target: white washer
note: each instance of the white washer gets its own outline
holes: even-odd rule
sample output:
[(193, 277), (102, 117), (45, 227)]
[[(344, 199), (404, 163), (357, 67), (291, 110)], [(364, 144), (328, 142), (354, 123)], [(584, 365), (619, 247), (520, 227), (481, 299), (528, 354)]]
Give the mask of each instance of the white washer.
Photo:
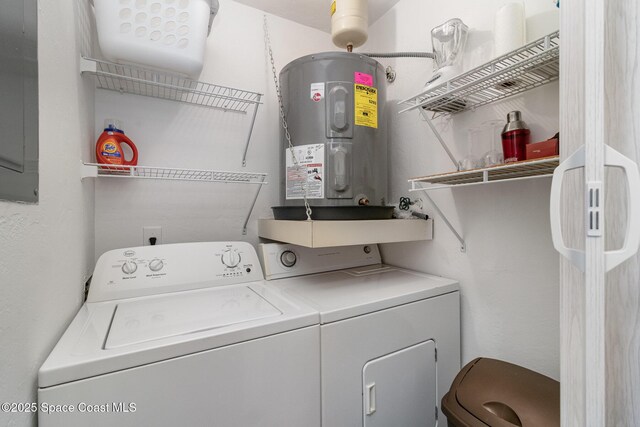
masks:
[[(87, 300), (39, 371), (39, 423), (41, 427), (110, 426), (320, 426), (319, 322), (317, 311), (284, 296), (274, 288), (265, 286), (257, 254), (251, 245), (241, 242), (226, 243), (195, 243), (142, 247), (107, 252), (98, 260)], [(56, 412), (47, 414), (43, 407)]]
[(446, 420), (440, 409), (440, 402), (460, 368), (460, 342), (459, 289), (456, 281), (381, 264), (381, 258), (377, 245), (312, 249), (285, 244), (260, 244), (259, 253), (269, 284), (287, 295), (320, 311), (322, 422), (323, 427), (436, 426), (437, 419)]

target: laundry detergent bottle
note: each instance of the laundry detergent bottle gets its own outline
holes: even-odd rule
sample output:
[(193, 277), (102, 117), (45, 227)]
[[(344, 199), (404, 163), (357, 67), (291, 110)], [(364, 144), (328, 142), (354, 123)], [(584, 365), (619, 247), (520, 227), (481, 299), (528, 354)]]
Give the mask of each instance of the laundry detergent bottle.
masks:
[[(96, 157), (97, 163), (109, 165), (116, 165), (133, 166), (137, 165), (138, 157), (138, 152), (134, 143), (125, 135), (120, 122), (113, 119), (106, 119), (104, 131), (100, 136), (96, 145)], [(133, 155), (130, 160), (126, 160), (123, 145), (128, 146), (132, 151)]]

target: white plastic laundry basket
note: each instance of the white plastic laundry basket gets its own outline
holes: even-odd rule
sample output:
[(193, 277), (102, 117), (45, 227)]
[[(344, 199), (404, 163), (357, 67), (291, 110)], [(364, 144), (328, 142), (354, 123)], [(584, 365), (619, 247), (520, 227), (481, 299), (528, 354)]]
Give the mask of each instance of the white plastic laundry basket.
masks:
[(200, 74), (203, 66), (206, 39), (210, 30), (211, 23), (218, 9), (218, 0), (94, 0), (99, 45), (105, 58), (114, 62), (121, 62), (139, 64), (162, 70), (167, 70), (194, 78)]

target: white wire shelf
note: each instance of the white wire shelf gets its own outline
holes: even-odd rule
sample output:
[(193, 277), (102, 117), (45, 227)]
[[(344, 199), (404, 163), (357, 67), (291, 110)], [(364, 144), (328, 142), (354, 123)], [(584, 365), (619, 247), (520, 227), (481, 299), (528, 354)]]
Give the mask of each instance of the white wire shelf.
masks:
[(117, 64), (105, 61), (88, 58), (81, 58), (81, 72), (95, 75), (98, 88), (120, 92), (169, 100), (229, 111), (245, 113), (253, 106), (257, 107), (261, 102), (262, 94), (254, 92), (192, 80), (184, 77), (128, 65)]
[(193, 169), (172, 168), (143, 166), (121, 166), (90, 163), (81, 163), (81, 178), (117, 178), (124, 179), (128, 178), (154, 180), (188, 181), (220, 183), (231, 184), (258, 184), (257, 189), (251, 203), (243, 223), (242, 233), (247, 235), (247, 227), (262, 187), (266, 182), (267, 173), (236, 172)]
[(559, 31), (550, 34), (467, 72), (449, 81), (404, 100), (398, 104), (408, 105), (400, 113), (420, 108), (437, 113), (451, 114), (472, 109), (512, 96), (557, 80), (559, 76)]
[[(559, 156), (545, 158), (511, 163), (486, 168), (432, 175), (408, 179), (411, 184), (411, 191), (423, 191), (489, 183), (501, 181), (509, 181), (541, 177), (550, 176), (559, 164)], [(419, 183), (425, 183), (432, 184), (432, 186), (426, 187), (420, 186)]]
[(100, 178), (125, 178), (188, 181), (223, 183), (254, 184), (267, 184), (266, 179), (267, 173), (237, 172), (191, 169), (141, 166), (121, 166), (92, 163), (83, 163), (82, 174), (83, 178), (93, 177)]

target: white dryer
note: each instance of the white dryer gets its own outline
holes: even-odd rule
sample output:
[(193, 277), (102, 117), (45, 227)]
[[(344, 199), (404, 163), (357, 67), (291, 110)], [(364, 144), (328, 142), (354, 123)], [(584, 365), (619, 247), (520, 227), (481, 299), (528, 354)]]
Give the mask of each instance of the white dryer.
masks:
[(227, 243), (195, 243), (142, 247), (107, 252), (98, 260), (87, 300), (39, 371), (39, 427), (158, 426), (320, 426), (319, 328), (317, 311), (284, 296), (272, 287), (265, 286), (257, 254), (251, 245), (241, 242)]
[(460, 368), (460, 341), (459, 290), (457, 281), (380, 264), (381, 258), (377, 245), (371, 245), (312, 249), (286, 244), (260, 244), (259, 253), (270, 286), (301, 302), (317, 309), (320, 313), (322, 422), (323, 427), (391, 427), (436, 426), (438, 419), (445, 420), (440, 408), (440, 402)]

